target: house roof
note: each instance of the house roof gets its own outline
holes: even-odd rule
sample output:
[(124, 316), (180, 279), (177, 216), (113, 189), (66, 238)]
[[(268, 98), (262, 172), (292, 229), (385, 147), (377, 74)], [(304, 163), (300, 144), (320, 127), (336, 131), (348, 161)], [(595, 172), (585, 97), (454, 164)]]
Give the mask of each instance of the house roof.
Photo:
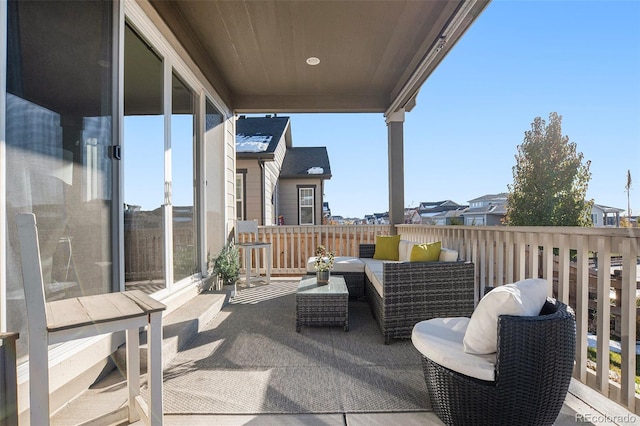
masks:
[(481, 207), (469, 208), (464, 211), (464, 215), (471, 215), (475, 214), (482, 215), (486, 214), (493, 215), (506, 215), (506, 204), (492, 204), (484, 206)]
[(593, 207), (601, 209), (604, 213), (621, 213), (625, 211), (625, 209), (622, 209), (603, 205), (599, 204), (594, 204)]
[(508, 194), (506, 193), (500, 193), (496, 194), (489, 194), (470, 200), (468, 200), (469, 203), (478, 202), (488, 202), (493, 201), (502, 202), (506, 203)]
[(250, 157), (261, 156), (264, 154), (273, 154), (289, 123), (289, 117), (270, 116), (260, 117), (241, 117), (236, 122), (236, 153), (241, 157)]
[(326, 147), (289, 147), (286, 151), (282, 166), (280, 173), (280, 178), (314, 178), (331, 179), (331, 172), (329, 159)]
[[(421, 86), (488, 4), (490, 0), (449, 0), (425, 1), (405, 0), (329, 1), (318, 0), (306, 1), (152, 0), (138, 4), (148, 13), (157, 13), (232, 110), (238, 113), (276, 112), (396, 112), (402, 108), (411, 109)], [(320, 59), (318, 66), (307, 65), (306, 60), (312, 57)]]
[(455, 210), (466, 207), (458, 204), (449, 199), (444, 201), (430, 202), (421, 202), (419, 206), (418, 210), (420, 214), (435, 213), (452, 210)]

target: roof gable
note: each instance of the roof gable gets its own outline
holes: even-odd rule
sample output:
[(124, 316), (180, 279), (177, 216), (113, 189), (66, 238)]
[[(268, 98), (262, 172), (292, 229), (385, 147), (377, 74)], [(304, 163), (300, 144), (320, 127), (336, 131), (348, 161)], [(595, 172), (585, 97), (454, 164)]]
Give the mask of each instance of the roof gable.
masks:
[(325, 147), (289, 147), (286, 151), (280, 174), (280, 178), (289, 178), (312, 177), (326, 179), (331, 178), (331, 172), (328, 154)]

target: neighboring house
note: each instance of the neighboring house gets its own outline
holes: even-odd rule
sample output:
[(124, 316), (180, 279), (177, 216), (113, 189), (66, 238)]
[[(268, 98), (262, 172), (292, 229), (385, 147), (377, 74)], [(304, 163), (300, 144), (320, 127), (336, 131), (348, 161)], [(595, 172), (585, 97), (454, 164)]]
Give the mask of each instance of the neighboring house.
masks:
[(321, 224), (324, 211), (323, 198), (324, 180), (332, 177), (326, 147), (292, 147), (290, 118), (267, 115), (263, 117), (250, 117), (240, 116), (236, 123), (236, 211), (239, 220), (257, 220), (260, 225), (271, 225), (279, 223), (289, 225)]
[(382, 224), (386, 225), (389, 224), (389, 215), (388, 211), (383, 213), (375, 213), (373, 214), (374, 218), (374, 224)]
[(467, 208), (466, 207), (455, 210), (451, 210), (439, 213), (435, 215), (430, 218), (433, 222), (434, 225), (464, 225), (464, 220), (463, 215)]
[(369, 215), (365, 215), (365, 217), (362, 222), (363, 224), (372, 225), (385, 224), (389, 224), (389, 214), (390, 213), (387, 212), (383, 213), (376, 213)]
[(345, 223), (345, 219), (344, 217), (339, 215), (334, 215), (336, 216), (331, 216), (329, 219), (329, 224), (336, 225), (344, 225)]
[(602, 227), (606, 226), (613, 227), (619, 227), (620, 225), (621, 213), (626, 210), (623, 209), (612, 207), (597, 204), (593, 204), (591, 216), (594, 227)]
[(324, 203), (323, 201), (323, 217), (322, 224), (328, 224), (329, 220), (329, 219), (331, 216), (331, 210), (329, 206), (329, 203), (325, 201)]
[(420, 216), (422, 224), (426, 224), (430, 225), (435, 224), (434, 216), (441, 216), (442, 213), (450, 211), (462, 210), (468, 206), (460, 205), (450, 200), (444, 200), (446, 201), (426, 202), (421, 202), (418, 208), (418, 212)]
[(500, 193), (498, 194), (490, 194), (470, 200), (469, 201), (469, 208), (463, 212), (464, 225), (476, 225), (480, 226), (485, 225), (502, 225), (506, 215), (507, 193)]
[(422, 222), (421, 218), (418, 211), (418, 208), (406, 208), (404, 217), (405, 217), (404, 223), (407, 224), (421, 224)]
[(297, 147), (295, 148), (288, 148), (283, 162), (278, 185), (278, 214), (283, 215), (285, 225), (322, 225), (324, 181), (331, 178), (331, 173), (328, 155), (326, 147)]
[(276, 211), (277, 199), (277, 184), (287, 148), (292, 146), (290, 121), (288, 117), (268, 116), (262, 117), (250, 117), (240, 116), (236, 122), (236, 215), (239, 220), (257, 220), (259, 225), (275, 224), (278, 216)]

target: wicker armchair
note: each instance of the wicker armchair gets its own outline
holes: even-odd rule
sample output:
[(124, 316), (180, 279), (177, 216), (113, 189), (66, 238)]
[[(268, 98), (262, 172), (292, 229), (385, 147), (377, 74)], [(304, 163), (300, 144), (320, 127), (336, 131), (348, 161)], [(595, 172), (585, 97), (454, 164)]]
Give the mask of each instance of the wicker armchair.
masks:
[[(475, 285), (474, 264), (469, 262), (384, 262), (383, 267), (384, 285), (383, 298), (365, 275), (365, 295), (370, 305), (373, 314), (380, 327), (386, 345), (394, 339), (410, 339), (414, 325), (423, 320), (445, 316), (470, 316), (475, 306)], [(359, 258), (372, 258), (375, 250), (375, 244), (359, 244)]]
[(575, 318), (572, 310), (560, 302), (548, 298), (539, 315), (534, 317), (500, 316), (498, 322), (498, 343), (494, 382), (480, 380), (463, 375), (440, 365), (423, 356), (423, 368), (430, 399), (435, 412), (446, 425), (472, 424), (477, 425), (550, 425), (554, 423), (561, 409), (567, 393), (572, 374), (575, 350)]

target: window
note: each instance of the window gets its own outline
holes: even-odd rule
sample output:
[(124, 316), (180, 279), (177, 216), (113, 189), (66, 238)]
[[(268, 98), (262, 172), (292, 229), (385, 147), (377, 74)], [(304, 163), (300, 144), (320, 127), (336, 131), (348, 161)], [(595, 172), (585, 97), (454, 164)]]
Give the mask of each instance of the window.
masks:
[(236, 216), (238, 220), (245, 220), (245, 211), (244, 207), (245, 203), (244, 201), (245, 195), (244, 191), (245, 185), (244, 183), (245, 179), (245, 173), (236, 173)]
[(315, 187), (299, 187), (299, 225), (313, 225), (314, 223), (315, 212), (314, 211), (314, 203)]

